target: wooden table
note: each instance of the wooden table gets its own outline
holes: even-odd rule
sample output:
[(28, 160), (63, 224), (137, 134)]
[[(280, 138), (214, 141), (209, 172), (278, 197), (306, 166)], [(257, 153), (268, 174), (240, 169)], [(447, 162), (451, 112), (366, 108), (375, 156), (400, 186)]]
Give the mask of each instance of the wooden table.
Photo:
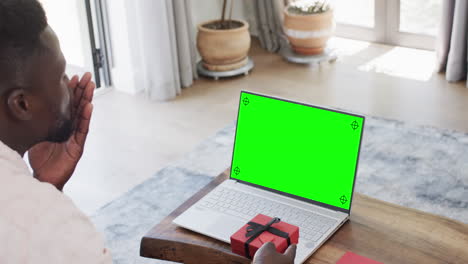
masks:
[[(437, 216), (377, 200), (360, 194), (354, 195), (351, 219), (341, 228), (317, 251), (305, 263), (335, 263), (347, 250), (373, 259), (388, 264), (394, 263), (398, 264), (409, 263), (427, 264), (436, 263), (453, 263), (468, 264), (468, 225), (443, 217)], [(172, 220), (178, 216), (228, 177), (229, 171), (226, 171), (188, 200), (152, 229), (142, 238), (140, 252), (141, 256), (146, 257), (185, 263), (250, 263), (248, 259), (231, 253), (229, 244), (207, 237), (173, 225)]]

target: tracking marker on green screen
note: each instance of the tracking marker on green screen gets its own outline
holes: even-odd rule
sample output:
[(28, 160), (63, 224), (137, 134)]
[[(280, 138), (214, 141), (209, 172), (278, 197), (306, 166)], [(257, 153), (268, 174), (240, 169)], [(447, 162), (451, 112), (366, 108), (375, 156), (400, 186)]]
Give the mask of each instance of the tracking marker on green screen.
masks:
[(284, 193), (342, 209), (349, 210), (355, 178), (364, 121), (364, 117), (268, 97), (246, 92), (241, 92), (238, 117), (231, 172), (231, 177), (246, 182)]

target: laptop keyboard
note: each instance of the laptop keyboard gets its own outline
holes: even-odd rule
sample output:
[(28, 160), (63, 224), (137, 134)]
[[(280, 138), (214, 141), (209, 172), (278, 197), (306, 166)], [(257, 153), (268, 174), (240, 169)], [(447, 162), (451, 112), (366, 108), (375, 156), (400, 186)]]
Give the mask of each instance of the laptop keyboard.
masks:
[(201, 201), (200, 205), (209, 209), (242, 218), (247, 221), (253, 218), (259, 213), (272, 217), (279, 217), (281, 220), (300, 227), (300, 237), (312, 241), (317, 241), (331, 228), (337, 224), (337, 220), (318, 214), (300, 209), (292, 206), (288, 206), (271, 200), (232, 189), (223, 187), (219, 187)]

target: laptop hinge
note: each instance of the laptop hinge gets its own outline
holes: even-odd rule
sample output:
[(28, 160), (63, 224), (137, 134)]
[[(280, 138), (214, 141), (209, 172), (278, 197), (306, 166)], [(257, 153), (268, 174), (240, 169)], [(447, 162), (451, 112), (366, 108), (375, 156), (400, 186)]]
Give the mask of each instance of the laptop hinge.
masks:
[[(256, 187), (249, 184), (241, 181), (237, 179), (232, 179), (232, 178), (229, 180), (233, 180), (235, 184), (240, 184), (244, 185), (248, 187), (251, 187), (256, 188)], [(313, 205), (318, 206), (324, 209), (340, 213), (343, 213), (343, 211), (338, 210), (340, 209), (329, 207), (325, 207), (315, 204)], [(300, 202), (307, 202), (295, 197), (292, 197), (278, 193), (274, 193), (277, 195), (283, 196), (288, 198), (296, 200)], [(349, 211), (347, 214), (349, 215)]]

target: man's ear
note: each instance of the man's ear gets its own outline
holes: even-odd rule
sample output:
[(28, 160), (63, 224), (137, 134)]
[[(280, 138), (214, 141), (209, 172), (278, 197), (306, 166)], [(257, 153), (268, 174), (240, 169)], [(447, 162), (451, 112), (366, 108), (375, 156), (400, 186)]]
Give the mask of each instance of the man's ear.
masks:
[(24, 121), (31, 120), (33, 115), (32, 114), (32, 109), (30, 100), (27, 92), (23, 89), (18, 88), (10, 92), (7, 97), (7, 108), (12, 117), (18, 120)]

